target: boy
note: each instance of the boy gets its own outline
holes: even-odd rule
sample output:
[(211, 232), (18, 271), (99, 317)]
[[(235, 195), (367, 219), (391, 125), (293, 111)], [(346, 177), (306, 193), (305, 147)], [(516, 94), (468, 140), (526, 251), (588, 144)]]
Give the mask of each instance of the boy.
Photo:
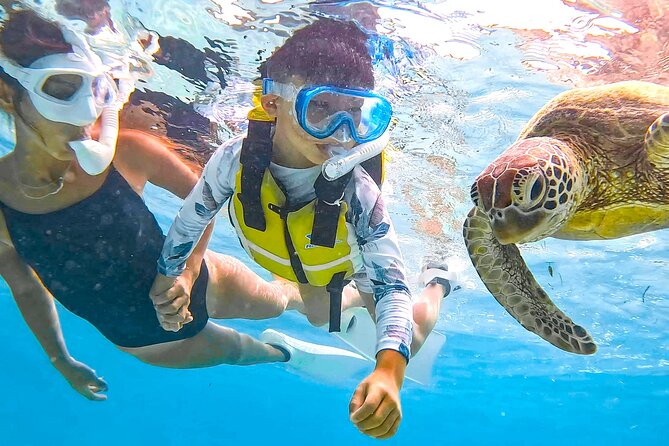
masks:
[[(397, 431), (401, 418), (399, 392), (410, 355), (418, 350), (436, 322), (441, 300), (451, 289), (446, 279), (438, 277), (428, 283), (419, 302), (413, 305), (406, 281), (403, 262), (392, 224), (382, 201), (378, 185), (360, 165), (332, 182), (324, 178), (323, 167), (335, 155), (345, 156), (352, 151), (380, 149), (387, 142), (386, 133), (392, 113), (387, 100), (373, 92), (374, 82), (371, 60), (366, 43), (367, 37), (355, 24), (322, 19), (298, 31), (266, 61), (263, 67), (264, 91), (260, 101), (266, 116), (250, 121), (248, 135), (235, 138), (221, 146), (209, 161), (199, 182), (184, 204), (167, 236), (152, 293), (153, 302), (178, 301), (170, 315), (159, 315), (166, 329), (178, 329), (190, 320), (187, 295), (172, 286), (204, 230), (229, 199), (230, 218), (245, 249), (261, 265), (275, 274), (297, 283), (308, 320), (315, 325), (323, 325), (330, 319), (330, 331), (339, 331), (341, 309), (365, 304), (377, 325), (376, 369), (357, 388), (350, 405), (351, 419), (363, 433), (378, 438), (389, 438)], [(285, 349), (290, 360), (290, 344), (281, 337), (266, 331), (262, 339), (275, 346)], [(439, 276), (445, 266), (430, 269), (431, 277)], [(345, 280), (353, 280), (358, 288), (344, 287)]]

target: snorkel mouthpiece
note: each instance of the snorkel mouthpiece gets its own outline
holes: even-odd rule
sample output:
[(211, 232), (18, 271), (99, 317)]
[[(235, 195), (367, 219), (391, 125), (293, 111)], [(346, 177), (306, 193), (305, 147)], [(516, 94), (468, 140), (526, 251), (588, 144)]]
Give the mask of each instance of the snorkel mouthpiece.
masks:
[(71, 141), (70, 140), (69, 145), (75, 153), (78, 163), (88, 175), (95, 176), (104, 172), (111, 163), (113, 159), (115, 151), (108, 146), (92, 139)]
[(74, 141), (70, 141), (69, 145), (75, 153), (78, 162), (84, 171), (91, 176), (95, 176), (104, 172), (111, 163), (114, 158), (119, 129), (119, 109), (122, 104), (118, 103), (104, 109), (101, 116), (101, 128), (98, 140), (86, 139)]
[[(322, 164), (322, 173), (324, 178), (329, 181), (333, 181), (341, 177), (352, 170), (357, 165), (379, 154), (389, 142), (390, 136), (390, 131), (386, 130), (382, 136), (375, 140), (358, 145), (345, 153), (337, 154)], [(336, 149), (331, 151), (336, 153)]]

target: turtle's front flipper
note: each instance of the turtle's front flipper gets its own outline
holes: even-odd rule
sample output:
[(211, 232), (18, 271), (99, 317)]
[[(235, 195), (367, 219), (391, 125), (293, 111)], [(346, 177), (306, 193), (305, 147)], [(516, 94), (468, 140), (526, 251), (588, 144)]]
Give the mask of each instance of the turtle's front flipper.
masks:
[(470, 212), (464, 224), (463, 234), (472, 262), (483, 282), (500, 304), (526, 329), (535, 333), (557, 347), (570, 352), (581, 354), (593, 354), (597, 348), (591, 337), (584, 328), (575, 324), (561, 310), (557, 308), (531, 274), (515, 245), (501, 245), (492, 233), (488, 219), (476, 206)]

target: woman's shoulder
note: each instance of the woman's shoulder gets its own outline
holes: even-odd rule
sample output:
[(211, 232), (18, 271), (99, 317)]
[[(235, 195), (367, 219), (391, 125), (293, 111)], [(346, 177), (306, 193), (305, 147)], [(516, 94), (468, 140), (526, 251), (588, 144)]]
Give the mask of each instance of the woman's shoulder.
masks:
[(3, 204), (7, 205), (11, 204), (16, 193), (16, 185), (11, 180), (13, 175), (11, 170), (14, 166), (9, 166), (9, 155), (0, 158), (0, 212)]
[(0, 206), (0, 253), (6, 249), (13, 249), (13, 243), (7, 228), (6, 223), (3, 212)]

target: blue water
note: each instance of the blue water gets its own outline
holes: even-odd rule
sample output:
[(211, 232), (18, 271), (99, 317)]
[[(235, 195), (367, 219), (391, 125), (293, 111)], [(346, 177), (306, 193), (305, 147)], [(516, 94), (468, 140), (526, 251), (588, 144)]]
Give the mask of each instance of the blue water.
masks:
[[(487, 293), (469, 265), (463, 262), (465, 286), (446, 300), (437, 329), (449, 338), (437, 361), (434, 381), (429, 387), (407, 382), (402, 392), (404, 418), (399, 433), (387, 444), (642, 445), (666, 444), (669, 428), (669, 297), (665, 287), (669, 262), (669, 232), (664, 231), (607, 242), (566, 242), (551, 239), (523, 247), (523, 254), (535, 276), (562, 309), (590, 331), (600, 347), (596, 356), (584, 357), (563, 353), (522, 329)], [(60, 310), (63, 329), (71, 355), (95, 368), (109, 383), (109, 401), (93, 404), (74, 393), (52, 367), (23, 322), (4, 284), (0, 284), (0, 299), (7, 303), (0, 317), (0, 339), (6, 339), (0, 377), (5, 391), (0, 403), (0, 445), (175, 445), (180, 444), (303, 445), (373, 444), (348, 422), (348, 399), (363, 375), (343, 377), (337, 383), (313, 381), (278, 365), (171, 371), (147, 366), (118, 351), (84, 321)], [(466, 261), (460, 233), (461, 223), (469, 208), (468, 189), (472, 178), (515, 139), (526, 121), (552, 96), (584, 81), (575, 77), (558, 83), (555, 72), (528, 67), (523, 34), (504, 26), (473, 25), (465, 19), (491, 4), (472, 1), (470, 13), (438, 15), (438, 8), (461, 2), (384, 2), (380, 10), (386, 25), (395, 25), (397, 34), (418, 24), (426, 28), (440, 22), (470, 58), (451, 57), (438, 44), (402, 35), (403, 61), (386, 75), (383, 86), (396, 93), (397, 126), (385, 190), (412, 275), (416, 275), (422, 253), (445, 249)], [(283, 40), (283, 32), (269, 32), (259, 24), (279, 14), (282, 31), (303, 25), (313, 10), (298, 2), (170, 2), (113, 2), (115, 20), (127, 11), (151, 29), (190, 40), (196, 47), (204, 47), (202, 33), (228, 42), (234, 60), (229, 91), (252, 78), (256, 47), (272, 48)], [(255, 336), (270, 326), (309, 341), (343, 346), (324, 332), (311, 328), (299, 315), (288, 314), (269, 322), (232, 321), (225, 324)], [(148, 85), (190, 100), (197, 89), (174, 73), (156, 66), (156, 75)], [(145, 198), (166, 229), (180, 203), (158, 188), (149, 188)], [(220, 218), (210, 248), (246, 259), (225, 219)], [(205, 8), (217, 3), (243, 17), (244, 8), (255, 15), (236, 24), (214, 20)], [(232, 129), (239, 115), (225, 106), (230, 97), (221, 100), (218, 112)], [(432, 218), (442, 226), (437, 235), (420, 230), (420, 223)], [(566, 39), (573, 30), (562, 28), (555, 32)], [(243, 88), (232, 99), (249, 96)], [(545, 1), (546, 10), (560, 2)], [(544, 61), (555, 54), (541, 54)]]

